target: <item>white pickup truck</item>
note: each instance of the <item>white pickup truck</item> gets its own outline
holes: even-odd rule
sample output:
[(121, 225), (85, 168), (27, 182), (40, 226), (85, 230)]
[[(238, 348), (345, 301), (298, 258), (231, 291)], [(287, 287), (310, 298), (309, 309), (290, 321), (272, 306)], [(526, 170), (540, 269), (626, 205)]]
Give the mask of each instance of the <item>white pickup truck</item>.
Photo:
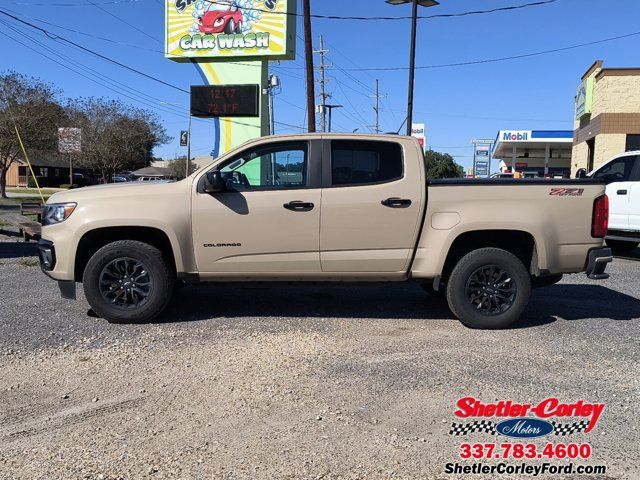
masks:
[(609, 199), (610, 211), (609, 228), (606, 239), (607, 244), (615, 250), (622, 252), (630, 251), (636, 249), (640, 243), (640, 151), (633, 151), (618, 155), (596, 170), (587, 175), (586, 177), (604, 181), (607, 185), (606, 192)]
[(75, 298), (76, 283), (82, 281), (86, 298), (96, 313), (112, 322), (141, 322), (151, 320), (168, 305), (175, 282), (418, 282), (434, 294), (445, 294), (452, 311), (465, 325), (476, 328), (503, 328), (520, 318), (529, 300), (531, 287), (557, 282), (565, 274), (585, 272), (593, 279), (608, 278), (604, 268), (612, 259), (610, 249), (603, 247), (608, 217), (608, 202), (602, 180), (427, 180), (423, 153), (417, 139), (395, 136), (322, 134), (263, 138), (247, 143), (178, 183), (136, 182), (79, 189), (53, 194), (45, 210), (39, 251), (43, 271), (58, 282), (64, 297)]

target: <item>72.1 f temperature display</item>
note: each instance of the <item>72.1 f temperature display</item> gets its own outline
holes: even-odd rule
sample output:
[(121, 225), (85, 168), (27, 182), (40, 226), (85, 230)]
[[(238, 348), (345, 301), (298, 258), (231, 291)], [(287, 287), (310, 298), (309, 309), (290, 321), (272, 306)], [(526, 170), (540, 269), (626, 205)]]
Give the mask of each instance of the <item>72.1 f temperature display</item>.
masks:
[(191, 86), (191, 115), (197, 117), (203, 118), (224, 117), (257, 117), (259, 114), (259, 85), (222, 85), (218, 86)]

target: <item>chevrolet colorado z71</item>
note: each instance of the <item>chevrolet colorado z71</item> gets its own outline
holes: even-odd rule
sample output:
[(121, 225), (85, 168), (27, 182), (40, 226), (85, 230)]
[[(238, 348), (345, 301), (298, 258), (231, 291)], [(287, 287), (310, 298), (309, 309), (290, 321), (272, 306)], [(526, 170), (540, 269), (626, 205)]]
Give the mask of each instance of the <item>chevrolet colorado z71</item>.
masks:
[(55, 193), (46, 204), (39, 253), (43, 272), (58, 281), (63, 298), (75, 298), (76, 282), (83, 282), (85, 295), (94, 312), (111, 322), (145, 322), (160, 314), (169, 302), (176, 282), (419, 282), (430, 293), (445, 296), (453, 313), (468, 327), (489, 329), (506, 327), (521, 316), (529, 300), (532, 286), (556, 283), (563, 274), (585, 272), (593, 279), (607, 278), (604, 270), (613, 257), (602, 241), (607, 232), (608, 204), (604, 184), (597, 180), (427, 180), (424, 158), (418, 141), (409, 137), (368, 135), (315, 134), (311, 135), (269, 137), (252, 141), (226, 154), (184, 180), (174, 183), (106, 185)]

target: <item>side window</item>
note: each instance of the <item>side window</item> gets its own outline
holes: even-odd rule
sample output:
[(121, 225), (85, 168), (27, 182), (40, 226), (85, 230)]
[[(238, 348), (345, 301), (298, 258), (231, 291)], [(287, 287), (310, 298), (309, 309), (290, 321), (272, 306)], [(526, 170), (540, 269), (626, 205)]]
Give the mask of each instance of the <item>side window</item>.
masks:
[(308, 151), (308, 146), (306, 142), (295, 142), (285, 144), (273, 145), (246, 151), (226, 163), (220, 170), (227, 183), (229, 189), (236, 190), (267, 189), (284, 189), (305, 187), (307, 183)]
[(331, 153), (332, 185), (337, 186), (383, 183), (399, 179), (403, 176), (403, 158), (401, 146), (397, 143), (377, 141), (345, 141), (337, 140), (332, 142)]
[(603, 179), (608, 183), (628, 181), (630, 180), (633, 172), (637, 157), (638, 156), (630, 156), (626, 157), (622, 157), (612, 161), (602, 167), (594, 173), (593, 178), (598, 179)]

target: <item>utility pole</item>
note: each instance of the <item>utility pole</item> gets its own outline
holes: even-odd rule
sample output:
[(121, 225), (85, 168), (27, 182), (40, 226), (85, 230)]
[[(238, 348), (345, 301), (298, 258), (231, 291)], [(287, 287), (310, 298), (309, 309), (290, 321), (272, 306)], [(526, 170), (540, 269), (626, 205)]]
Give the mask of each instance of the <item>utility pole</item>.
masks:
[(311, 134), (316, 131), (315, 120), (315, 94), (313, 56), (311, 21), (310, 4), (310, 0), (302, 0), (303, 5), (304, 25), (305, 50), (306, 70), (307, 109), (308, 126), (308, 130)]
[(375, 84), (375, 95), (371, 95), (370, 98), (375, 98), (375, 105), (374, 109), (375, 113), (375, 124), (374, 126), (375, 130), (375, 134), (380, 133), (379, 115), (380, 111), (379, 98), (386, 96), (380, 94), (379, 89), (379, 81), (380, 80), (376, 79)]
[(187, 153), (185, 174), (186, 174), (185, 178), (189, 177), (190, 173), (190, 168), (191, 146), (191, 140), (192, 120), (192, 116), (190, 111), (189, 114), (188, 132), (187, 147)]
[(324, 104), (324, 109), (328, 110), (329, 113), (328, 118), (329, 116), (328, 125), (328, 132), (332, 132), (332, 115), (333, 109), (338, 108), (343, 108), (343, 105), (334, 105)]
[(327, 99), (331, 97), (326, 92), (326, 70), (331, 67), (327, 65), (325, 61), (325, 56), (329, 51), (324, 49), (324, 42), (322, 34), (320, 37), (320, 50), (313, 51), (321, 56), (320, 71), (320, 79), (319, 81), (321, 89), (320, 95), (321, 99), (320, 114), (321, 112), (321, 132), (327, 132)]
[(269, 108), (270, 122), (270, 135), (275, 135), (275, 124), (274, 101), (274, 96), (280, 93), (281, 89), (280, 78), (273, 74), (269, 76), (268, 81)]

